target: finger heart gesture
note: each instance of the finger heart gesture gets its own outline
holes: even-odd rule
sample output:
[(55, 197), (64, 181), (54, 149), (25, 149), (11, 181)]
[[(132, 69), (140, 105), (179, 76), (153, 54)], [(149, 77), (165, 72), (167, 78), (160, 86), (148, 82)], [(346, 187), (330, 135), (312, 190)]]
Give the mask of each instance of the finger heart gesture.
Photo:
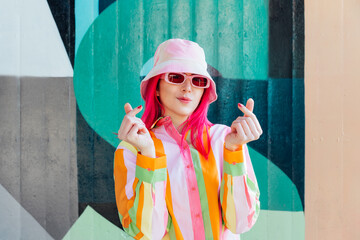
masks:
[(118, 132), (118, 138), (127, 142), (131, 144), (142, 152), (148, 152), (154, 148), (154, 144), (149, 132), (141, 119), (135, 116), (142, 110), (142, 106), (136, 107), (138, 108), (133, 109), (129, 103), (126, 103), (124, 107), (126, 115), (124, 117)]
[(230, 150), (233, 151), (237, 149), (242, 145), (255, 140), (259, 139), (259, 138), (263, 132), (259, 123), (253, 111), (254, 105), (254, 100), (250, 98), (246, 103), (246, 107), (239, 102), (238, 107), (244, 114), (244, 116), (240, 116), (232, 123), (231, 127), (231, 131), (225, 138), (225, 147)]

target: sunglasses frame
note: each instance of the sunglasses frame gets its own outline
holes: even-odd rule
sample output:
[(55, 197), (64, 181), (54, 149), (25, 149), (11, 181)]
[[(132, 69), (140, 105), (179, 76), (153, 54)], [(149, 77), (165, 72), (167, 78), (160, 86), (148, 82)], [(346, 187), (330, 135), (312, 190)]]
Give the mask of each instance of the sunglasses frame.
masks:
[[(194, 75), (186, 75), (185, 73), (173, 72), (167, 72), (169, 73), (164, 73), (164, 80), (168, 83), (176, 85), (181, 85), (185, 82), (187, 78), (190, 78), (191, 85), (196, 88), (209, 88), (210, 86), (210, 81), (211, 81), (208, 77), (201, 75), (198, 74)], [(176, 83), (169, 81), (168, 77), (169, 75), (170, 74), (178, 74), (184, 76), (184, 81), (180, 83)], [(206, 78), (207, 80), (207, 85), (203, 87), (194, 85), (192, 80), (193, 80), (194, 77), (199, 77)]]

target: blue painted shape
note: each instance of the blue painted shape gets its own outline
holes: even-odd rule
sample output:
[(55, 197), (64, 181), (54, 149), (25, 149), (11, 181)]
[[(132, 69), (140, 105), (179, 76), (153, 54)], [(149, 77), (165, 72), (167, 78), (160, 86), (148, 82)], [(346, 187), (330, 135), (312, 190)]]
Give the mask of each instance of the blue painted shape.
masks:
[(40, 224), (36, 221), (34, 217), (21, 206), (0, 183), (0, 239), (18, 239), (41, 240), (46, 240), (53, 239)]
[(83, 37), (93, 22), (99, 14), (99, 0), (75, 0), (75, 54)]

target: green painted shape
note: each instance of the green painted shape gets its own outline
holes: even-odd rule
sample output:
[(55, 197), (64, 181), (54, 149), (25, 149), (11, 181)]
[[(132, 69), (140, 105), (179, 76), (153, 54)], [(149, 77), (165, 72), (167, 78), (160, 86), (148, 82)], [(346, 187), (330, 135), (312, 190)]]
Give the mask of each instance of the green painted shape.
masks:
[[(85, 119), (92, 128), (109, 143), (114, 146), (118, 145), (119, 141), (112, 132), (117, 132), (124, 114), (123, 106), (128, 101), (135, 107), (141, 104), (140, 90), (139, 85), (139, 74), (142, 63), (141, 58), (132, 56), (141, 56), (141, 48), (133, 46), (139, 46), (141, 42), (138, 38), (127, 36), (131, 29), (135, 32), (140, 31), (139, 26), (136, 28), (136, 24), (132, 24), (128, 20), (134, 17), (132, 12), (123, 10), (121, 13), (114, 3), (100, 15), (97, 18), (84, 36), (79, 47), (75, 58), (74, 77), (74, 88), (78, 106)], [(120, 32), (116, 29), (124, 29)]]
[(265, 157), (250, 147), (248, 147), (252, 162), (253, 166), (257, 179), (259, 187), (260, 193), (260, 197), (261, 209), (271, 210), (290, 211), (303, 211), (301, 200), (299, 194), (295, 185), (287, 175), (279, 168)]
[(133, 240), (133, 238), (116, 226), (103, 217), (88, 205), (82, 214), (76, 221), (64, 237), (63, 240), (77, 240), (106, 239)]
[(251, 230), (241, 235), (241, 240), (305, 240), (305, 221), (304, 212), (273, 211), (269, 210), (261, 210), (259, 217), (257, 221)]

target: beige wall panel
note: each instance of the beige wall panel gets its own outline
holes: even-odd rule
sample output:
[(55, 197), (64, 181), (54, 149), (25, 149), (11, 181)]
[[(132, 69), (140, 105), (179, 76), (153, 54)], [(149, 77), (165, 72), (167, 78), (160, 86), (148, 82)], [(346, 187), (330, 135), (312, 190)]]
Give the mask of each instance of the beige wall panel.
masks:
[(306, 123), (305, 176), (305, 199), (306, 239), (360, 239), (360, 233), (358, 229), (360, 222), (360, 176), (359, 172), (360, 166), (360, 123), (360, 27), (360, 1), (320, 0), (313, 1), (307, 0), (305, 4), (305, 101)]

